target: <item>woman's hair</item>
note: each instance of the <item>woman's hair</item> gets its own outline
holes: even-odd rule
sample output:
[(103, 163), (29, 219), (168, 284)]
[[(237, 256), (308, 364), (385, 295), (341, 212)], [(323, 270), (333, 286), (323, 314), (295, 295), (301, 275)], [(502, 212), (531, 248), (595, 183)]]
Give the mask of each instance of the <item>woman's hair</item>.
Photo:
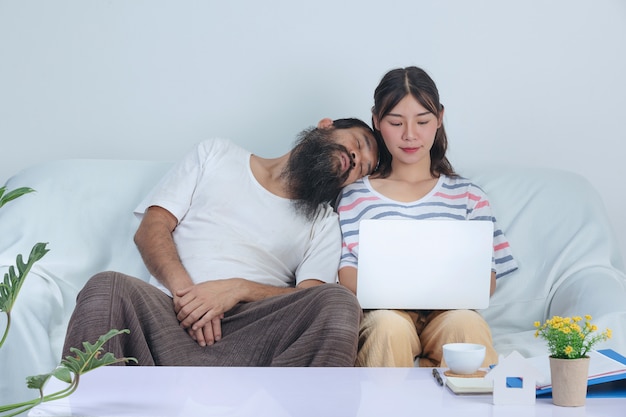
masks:
[[(410, 67), (394, 69), (385, 74), (374, 92), (374, 105), (372, 109), (373, 117), (377, 118), (379, 122), (407, 95), (411, 95), (424, 107), (439, 119), (444, 107), (440, 102), (438, 90), (434, 82), (428, 74), (420, 68), (412, 66)], [(448, 144), (444, 126), (442, 122), (436, 133), (433, 145), (430, 152), (431, 162), (430, 171), (433, 176), (437, 177), (442, 174), (453, 176), (457, 175), (445, 155)], [(384, 178), (390, 176), (392, 157), (383, 140), (380, 130), (372, 122), (376, 139), (379, 145), (379, 164), (375, 174), (379, 177)]]

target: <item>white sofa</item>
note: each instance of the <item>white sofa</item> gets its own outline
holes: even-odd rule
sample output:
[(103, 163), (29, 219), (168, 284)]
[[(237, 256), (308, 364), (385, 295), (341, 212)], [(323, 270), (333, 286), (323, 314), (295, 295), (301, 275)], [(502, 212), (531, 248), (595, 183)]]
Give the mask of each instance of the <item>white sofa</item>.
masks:
[[(37, 190), (0, 208), (0, 273), (14, 264), (17, 253), (27, 257), (35, 242), (48, 242), (49, 253), (36, 264), (27, 278), (14, 308), (9, 336), (0, 353), (0, 403), (33, 398), (37, 393), (26, 388), (24, 377), (50, 371), (59, 363), (67, 322), (74, 306), (76, 294), (93, 274), (105, 270), (116, 270), (147, 279), (147, 273), (131, 238), (138, 224), (132, 212), (135, 206), (172, 164), (163, 162), (111, 160), (65, 160), (45, 163), (23, 171), (10, 179), (6, 184), (9, 190), (26, 185)], [(463, 174), (482, 186), (491, 198), (500, 225), (505, 231), (521, 269), (500, 281), (489, 308), (482, 312), (492, 327), (496, 350), (503, 355), (515, 350), (528, 357), (546, 353), (544, 341), (534, 338), (534, 323), (555, 315), (592, 315), (594, 324), (613, 329), (613, 338), (598, 347), (610, 347), (626, 354), (626, 277), (615, 239), (599, 196), (586, 180), (575, 174), (551, 169), (512, 167), (464, 169)], [(0, 317), (0, 328), (4, 328), (4, 317)]]

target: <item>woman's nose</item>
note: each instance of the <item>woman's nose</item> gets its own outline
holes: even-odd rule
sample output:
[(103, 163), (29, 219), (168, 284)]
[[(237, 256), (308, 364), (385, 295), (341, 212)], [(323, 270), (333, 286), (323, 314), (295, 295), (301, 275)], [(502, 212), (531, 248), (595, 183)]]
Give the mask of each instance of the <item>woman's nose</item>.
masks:
[(415, 128), (411, 125), (407, 125), (404, 136), (404, 140), (411, 140), (416, 138), (415, 132)]

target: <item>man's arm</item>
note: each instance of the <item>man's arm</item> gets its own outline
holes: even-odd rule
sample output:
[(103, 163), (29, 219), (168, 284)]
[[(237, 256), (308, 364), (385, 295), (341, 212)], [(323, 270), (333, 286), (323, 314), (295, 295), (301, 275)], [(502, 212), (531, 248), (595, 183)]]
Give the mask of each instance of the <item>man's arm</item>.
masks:
[(253, 301), (321, 284), (320, 280), (310, 279), (303, 281), (295, 288), (282, 288), (257, 283), (241, 278), (231, 278), (214, 281), (209, 281), (195, 285), (180, 260), (172, 234), (177, 225), (177, 218), (166, 209), (156, 206), (151, 206), (147, 210), (137, 231), (134, 240), (150, 273), (164, 285), (173, 294), (174, 309), (183, 328), (188, 329), (189, 334), (201, 345), (210, 344), (221, 338), (220, 320), (225, 312), (234, 307), (237, 303)]
[[(180, 297), (176, 293), (193, 285), (193, 281), (180, 260), (176, 246), (173, 240), (172, 233), (177, 225), (177, 218), (167, 210), (158, 206), (151, 206), (146, 211), (134, 238), (136, 244), (144, 262), (150, 273), (172, 293), (173, 299), (173, 308), (177, 315), (182, 307)], [(203, 347), (217, 338), (221, 338), (221, 329), (218, 317), (205, 328), (197, 330), (188, 329), (189, 335)]]
[(193, 285), (193, 281), (185, 269), (181, 262), (173, 239), (172, 234), (177, 225), (177, 218), (167, 210), (157, 206), (151, 206), (147, 210), (134, 237), (135, 242), (145, 264), (152, 276), (156, 278), (174, 295), (179, 290)]

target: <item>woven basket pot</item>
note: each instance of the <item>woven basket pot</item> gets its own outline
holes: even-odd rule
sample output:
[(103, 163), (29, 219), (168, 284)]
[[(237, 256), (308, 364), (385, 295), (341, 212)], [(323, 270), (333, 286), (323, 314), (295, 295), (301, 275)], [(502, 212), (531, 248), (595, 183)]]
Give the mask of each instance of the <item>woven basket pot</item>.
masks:
[(578, 359), (559, 359), (550, 357), (550, 366), (552, 386), (552, 399), (554, 404), (559, 406), (576, 407), (585, 405), (587, 390), (588, 374), (590, 358), (586, 357)]

